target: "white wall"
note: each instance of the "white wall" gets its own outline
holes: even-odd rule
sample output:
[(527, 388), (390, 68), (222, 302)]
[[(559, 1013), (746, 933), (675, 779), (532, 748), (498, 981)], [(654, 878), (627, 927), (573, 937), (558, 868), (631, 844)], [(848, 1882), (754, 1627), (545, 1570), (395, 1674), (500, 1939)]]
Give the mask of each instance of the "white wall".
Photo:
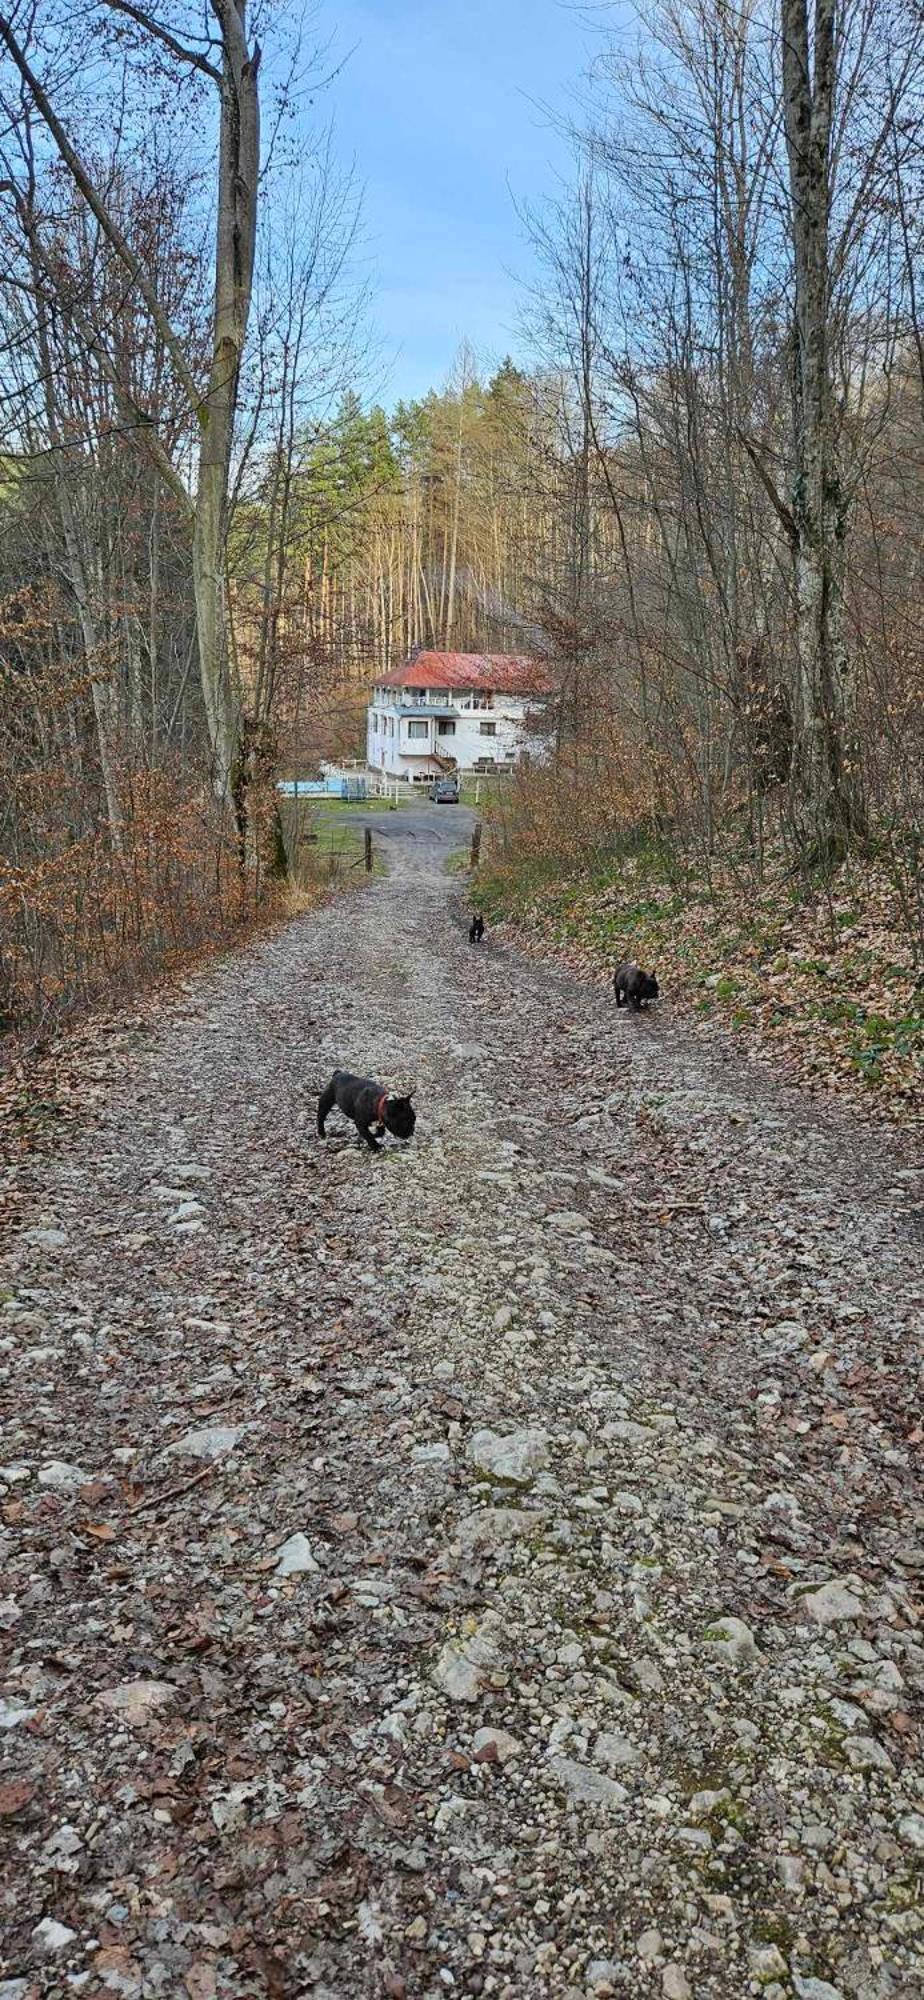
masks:
[[(432, 690), (425, 701), (414, 700), (414, 708), (428, 713), (409, 716), (391, 704), (384, 692), (375, 697), (367, 712), (367, 758), (369, 766), (394, 776), (437, 775), (435, 756), (453, 757), (460, 769), (471, 769), (480, 758), (493, 758), (499, 767), (511, 768), (525, 749), (537, 761), (551, 753), (551, 739), (525, 734), (523, 717), (536, 704), (522, 698), (495, 694), (490, 709), (461, 706), (466, 696), (444, 703), (434, 702)], [(426, 737), (410, 735), (408, 725), (410, 721), (426, 724)], [(455, 724), (453, 733), (440, 734), (437, 726), (441, 715)]]

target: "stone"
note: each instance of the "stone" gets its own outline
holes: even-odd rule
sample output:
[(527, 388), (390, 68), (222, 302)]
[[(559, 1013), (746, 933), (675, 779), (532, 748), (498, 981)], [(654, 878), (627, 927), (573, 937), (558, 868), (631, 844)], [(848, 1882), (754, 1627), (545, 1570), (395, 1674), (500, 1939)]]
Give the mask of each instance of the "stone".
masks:
[(41, 1872), (51, 1871), (62, 1874), (72, 1874), (77, 1871), (84, 1848), (84, 1842), (74, 1826), (65, 1822), (56, 1829), (42, 1845), (40, 1867)]
[(557, 1780), (576, 1802), (594, 1805), (608, 1806), (623, 1803), (628, 1796), (626, 1788), (604, 1774), (573, 1759), (558, 1755), (549, 1759), (549, 1767)]
[(776, 1944), (749, 1947), (748, 1957), (752, 1978), (760, 1985), (765, 1985), (787, 1976), (789, 1968), (786, 1960)]
[(309, 1541), (302, 1532), (296, 1531), (283, 1543), (278, 1551), (274, 1574), (281, 1579), (294, 1575), (319, 1573), (319, 1565), (315, 1559)]
[(622, 1515), (639, 1516), (643, 1511), (643, 1504), (639, 1496), (631, 1491), (619, 1490), (612, 1495), (610, 1504), (612, 1511)]
[(483, 1727), (475, 1732), (472, 1742), (474, 1756), (482, 1761), (495, 1761), (503, 1764), (521, 1754), (523, 1746), (519, 1740), (505, 1730)]
[(33, 1929), (31, 1933), (32, 1940), (38, 1950), (49, 1955), (53, 1955), (66, 1949), (77, 1937), (76, 1931), (50, 1918), (43, 1918)]
[(864, 1607), (855, 1593), (842, 1583), (832, 1580), (813, 1590), (801, 1595), (798, 1600), (800, 1611), (810, 1620), (824, 1627), (860, 1619), (864, 1614)]
[(547, 1518), (544, 1511), (525, 1512), (518, 1508), (501, 1508), (481, 1508), (464, 1517), (459, 1523), (458, 1536), (464, 1548), (474, 1551), (502, 1547), (541, 1531)]
[(449, 1444), (441, 1440), (416, 1446), (412, 1449), (411, 1456), (413, 1462), (420, 1465), (429, 1465), (446, 1464), (450, 1462), (452, 1456)]
[(653, 1442), (657, 1434), (653, 1428), (626, 1418), (612, 1420), (603, 1427), (601, 1435), (605, 1442), (620, 1442), (631, 1445), (642, 1446)]
[(549, 1463), (549, 1440), (545, 1431), (526, 1429), (503, 1436), (485, 1428), (473, 1434), (468, 1444), (467, 1457), (476, 1470), (497, 1481), (522, 1486), (530, 1485), (536, 1473)]
[(548, 1212), (545, 1219), (547, 1225), (565, 1234), (572, 1235), (591, 1234), (593, 1226), (591, 1220), (581, 1212), (562, 1210)]
[(91, 1483), (93, 1475), (76, 1466), (60, 1461), (51, 1461), (40, 1469), (38, 1475), (38, 1482), (40, 1486), (53, 1491), (72, 1492), (87, 1484)]
[(880, 1771), (893, 1776), (895, 1767), (887, 1752), (874, 1738), (865, 1736), (846, 1736), (842, 1744), (852, 1769), (863, 1771)]
[(472, 1621), (472, 1629), (457, 1638), (448, 1640), (442, 1647), (433, 1671), (436, 1682), (452, 1700), (475, 1701), (490, 1683), (493, 1674), (500, 1665), (502, 1657), (500, 1621), (496, 1613), (487, 1612), (479, 1625)]
[(647, 1962), (657, 1962), (663, 1955), (663, 1940), (660, 1931), (653, 1927), (642, 1932), (636, 1942), (636, 1950), (640, 1958)]
[(31, 1981), (25, 1978), (16, 1978), (0, 1981), (0, 2000), (28, 2000), (28, 1996), (34, 1991)]
[(655, 1661), (649, 1657), (644, 1656), (631, 1663), (631, 1674), (636, 1685), (642, 1693), (660, 1693), (664, 1691), (665, 1683), (659, 1667)]
[(124, 1682), (98, 1696), (98, 1704), (117, 1714), (131, 1727), (141, 1727), (148, 1723), (159, 1709), (166, 1707), (176, 1699), (176, 1688), (171, 1684), (155, 1680), (135, 1679)]
[(682, 1968), (676, 1962), (666, 1966), (662, 1974), (662, 1991), (666, 2000), (692, 2000), (692, 1990)]
[(705, 1642), (719, 1658), (734, 1666), (750, 1665), (756, 1662), (759, 1656), (754, 1635), (746, 1624), (735, 1616), (724, 1614), (706, 1629)]
[(68, 1237), (66, 1232), (60, 1229), (51, 1227), (33, 1229), (25, 1233), (25, 1241), (38, 1248), (53, 1250), (65, 1247), (68, 1242)]
[(27, 1706), (15, 1697), (8, 1699), (0, 1698), (0, 1730), (9, 1730), (27, 1723), (36, 1716), (37, 1710)]
[(593, 1989), (603, 1986), (613, 1985), (619, 1978), (619, 1967), (615, 1960), (604, 1959), (592, 1959), (587, 1964), (584, 1975), (586, 1985)]
[(231, 1452), (246, 1433), (248, 1426), (212, 1426), (188, 1431), (167, 1448), (168, 1454), (189, 1457), (208, 1461), (222, 1457)]
[(898, 1828), (899, 1836), (904, 1843), (918, 1850), (924, 1850), (924, 1817), (917, 1814), (910, 1814), (905, 1816), (899, 1821)]
[(615, 1732), (602, 1732), (597, 1736), (594, 1748), (595, 1759), (603, 1763), (608, 1770), (622, 1769), (635, 1769), (642, 1767), (646, 1761), (644, 1753), (625, 1736)]
[(803, 1978), (794, 1973), (792, 1977), (794, 1990), (799, 2000), (845, 2000), (842, 1992), (826, 1981), (813, 1977)]

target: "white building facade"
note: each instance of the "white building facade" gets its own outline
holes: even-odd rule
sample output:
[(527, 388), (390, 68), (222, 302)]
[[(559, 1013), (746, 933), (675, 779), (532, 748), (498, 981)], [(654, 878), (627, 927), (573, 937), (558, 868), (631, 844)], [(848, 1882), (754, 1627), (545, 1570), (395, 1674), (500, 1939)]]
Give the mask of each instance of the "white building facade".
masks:
[(449, 772), (509, 770), (526, 758), (543, 761), (553, 748), (551, 708), (552, 684), (537, 662), (523, 657), (423, 651), (375, 684), (367, 714), (367, 761), (370, 769), (389, 777), (425, 784)]

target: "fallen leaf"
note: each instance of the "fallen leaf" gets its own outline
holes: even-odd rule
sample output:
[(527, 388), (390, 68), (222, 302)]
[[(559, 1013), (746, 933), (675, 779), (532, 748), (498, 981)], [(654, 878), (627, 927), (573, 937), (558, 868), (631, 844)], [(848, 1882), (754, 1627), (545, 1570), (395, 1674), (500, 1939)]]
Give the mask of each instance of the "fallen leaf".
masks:
[(24, 1777), (16, 1777), (0, 1785), (0, 1817), (9, 1818), (21, 1811), (30, 1803), (35, 1794), (35, 1785)]

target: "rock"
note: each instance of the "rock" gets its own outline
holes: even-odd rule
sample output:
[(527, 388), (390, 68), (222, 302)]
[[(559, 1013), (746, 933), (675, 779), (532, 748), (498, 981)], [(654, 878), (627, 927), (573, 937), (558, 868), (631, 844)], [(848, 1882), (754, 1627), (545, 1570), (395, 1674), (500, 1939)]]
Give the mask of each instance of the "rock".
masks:
[(30, 1980), (23, 1978), (15, 1978), (8, 1980), (0, 1980), (0, 2000), (26, 2000), (35, 1990)]
[(652, 1443), (657, 1434), (653, 1428), (628, 1419), (616, 1419), (609, 1422), (603, 1427), (601, 1435), (605, 1442), (619, 1442), (639, 1446)]
[(584, 1975), (586, 1985), (594, 1989), (601, 1986), (614, 1985), (619, 1977), (620, 1969), (616, 1961), (605, 1959), (592, 1959), (587, 1964)]
[(520, 1486), (530, 1486), (535, 1474), (549, 1463), (549, 1441), (546, 1432), (534, 1429), (526, 1429), (503, 1436), (485, 1428), (473, 1434), (467, 1447), (467, 1457), (473, 1466), (489, 1478)]
[(610, 1770), (622, 1768), (635, 1769), (642, 1767), (646, 1761), (644, 1753), (626, 1737), (618, 1733), (602, 1732), (596, 1738), (593, 1755)]
[(471, 1550), (500, 1547), (540, 1532), (547, 1518), (544, 1512), (536, 1511), (524, 1512), (517, 1508), (483, 1508), (466, 1515), (459, 1524), (458, 1537), (464, 1548)]
[(413, 1462), (420, 1465), (433, 1465), (450, 1463), (452, 1454), (449, 1446), (445, 1441), (435, 1441), (430, 1443), (418, 1445), (412, 1449), (411, 1456)]
[(93, 1476), (80, 1468), (61, 1461), (53, 1461), (40, 1468), (38, 1475), (38, 1482), (40, 1486), (53, 1491), (72, 1492), (92, 1482)]
[(0, 1730), (8, 1730), (28, 1723), (37, 1714), (37, 1709), (29, 1707), (13, 1696), (9, 1699), (0, 1698)]
[(492, 1675), (500, 1665), (502, 1657), (500, 1620), (495, 1612), (487, 1612), (479, 1625), (473, 1623), (472, 1629), (458, 1638), (449, 1640), (442, 1647), (433, 1671), (436, 1682), (452, 1700), (475, 1701), (491, 1681)]
[(643, 1504), (638, 1494), (625, 1490), (619, 1490), (613, 1494), (610, 1503), (612, 1511), (622, 1515), (639, 1516), (643, 1511)]
[(246, 1433), (248, 1425), (236, 1426), (213, 1426), (187, 1431), (167, 1448), (168, 1454), (207, 1460), (217, 1459), (230, 1453)]
[(136, 1679), (123, 1682), (98, 1697), (99, 1705), (117, 1713), (130, 1727), (141, 1727), (148, 1723), (159, 1709), (166, 1707), (176, 1699), (176, 1688), (171, 1684), (155, 1680)]
[(605, 1806), (623, 1803), (628, 1796), (625, 1787), (598, 1771), (565, 1756), (553, 1756), (549, 1761), (549, 1767), (557, 1780), (576, 1802)]
[(904, 1843), (918, 1850), (924, 1850), (924, 1817), (917, 1814), (910, 1814), (905, 1816), (899, 1821), (898, 1828), (899, 1836)]
[(481, 1761), (495, 1761), (503, 1764), (521, 1754), (523, 1747), (519, 1740), (505, 1730), (483, 1727), (476, 1731), (472, 1740), (474, 1756)]
[(692, 2000), (692, 1990), (682, 1968), (675, 1963), (667, 1965), (662, 1974), (662, 1991), (666, 2000)]
[(23, 1462), (16, 1462), (0, 1467), (0, 1483), (7, 1485), (14, 1485), (27, 1483), (31, 1477), (31, 1467)]
[(74, 1826), (64, 1822), (43, 1844), (41, 1849), (40, 1872), (53, 1872), (61, 1874), (73, 1874), (77, 1872), (84, 1849), (84, 1842)]
[(874, 1738), (863, 1736), (845, 1736), (843, 1743), (843, 1747), (852, 1769), (863, 1771), (871, 1771), (878, 1770), (893, 1776), (895, 1767), (887, 1752)]
[(756, 1642), (750, 1628), (737, 1617), (724, 1614), (707, 1629), (704, 1637), (706, 1643), (719, 1658), (734, 1666), (752, 1665), (759, 1657)]
[(274, 1574), (280, 1578), (301, 1574), (319, 1573), (319, 1565), (315, 1559), (309, 1541), (303, 1533), (296, 1531), (283, 1543), (278, 1552)]
[(794, 1990), (799, 2000), (845, 2000), (842, 1992), (826, 1981), (813, 1977), (803, 1978), (794, 1973), (792, 1977)]
[(545, 1219), (547, 1225), (565, 1234), (572, 1235), (592, 1234), (593, 1225), (590, 1219), (581, 1212), (562, 1210), (547, 1213)]
[(773, 1944), (749, 1947), (748, 1957), (752, 1978), (760, 1985), (766, 1985), (787, 1976), (789, 1968), (786, 1960), (777, 1946)]
[(817, 1589), (801, 1595), (798, 1600), (800, 1610), (810, 1620), (824, 1627), (841, 1622), (846, 1622), (863, 1618), (864, 1607), (855, 1593), (842, 1583), (832, 1579)]
[(68, 1237), (66, 1232), (60, 1229), (51, 1227), (33, 1229), (25, 1232), (25, 1241), (38, 1248), (53, 1250), (60, 1249), (66, 1246), (68, 1242)]
[(665, 1684), (660, 1669), (655, 1661), (649, 1657), (644, 1656), (631, 1663), (631, 1675), (638, 1689), (644, 1693), (660, 1693), (664, 1691)]
[(636, 1942), (636, 1950), (640, 1958), (647, 1962), (657, 1962), (663, 1955), (663, 1940), (660, 1931), (653, 1927), (642, 1932)]
[(77, 1932), (50, 1918), (43, 1918), (33, 1929), (31, 1933), (32, 1940), (38, 1950), (50, 1956), (66, 1949), (77, 1937)]

